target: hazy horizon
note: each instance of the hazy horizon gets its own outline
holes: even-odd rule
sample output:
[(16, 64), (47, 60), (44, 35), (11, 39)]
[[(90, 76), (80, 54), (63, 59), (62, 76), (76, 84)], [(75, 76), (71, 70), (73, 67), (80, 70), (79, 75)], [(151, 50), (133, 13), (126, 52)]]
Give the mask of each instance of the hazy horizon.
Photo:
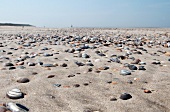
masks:
[(11, 23), (30, 24), (39, 27), (69, 27), (73, 24), (73, 27), (90, 27), (121, 28), (144, 27), (150, 27), (170, 28), (170, 1), (166, 0), (123, 0), (88, 0), (84, 1), (80, 0), (61, 0), (63, 1), (55, 0), (49, 0), (51, 1), (43, 0), (28, 0), (30, 1), (13, 0), (11, 3), (11, 0), (1, 1), (0, 8), (1, 17), (0, 19), (0, 23)]

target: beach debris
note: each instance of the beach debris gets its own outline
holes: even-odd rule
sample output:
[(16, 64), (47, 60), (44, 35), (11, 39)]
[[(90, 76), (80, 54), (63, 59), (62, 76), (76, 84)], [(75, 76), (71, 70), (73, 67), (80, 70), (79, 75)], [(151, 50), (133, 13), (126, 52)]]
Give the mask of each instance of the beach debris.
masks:
[(11, 99), (19, 99), (24, 97), (24, 95), (21, 91), (20, 89), (16, 88), (15, 88), (11, 90), (6, 93), (6, 96)]
[(13, 112), (28, 112), (29, 110), (29, 109), (22, 105), (18, 103), (16, 103), (10, 102), (6, 104), (8, 109), (12, 111)]

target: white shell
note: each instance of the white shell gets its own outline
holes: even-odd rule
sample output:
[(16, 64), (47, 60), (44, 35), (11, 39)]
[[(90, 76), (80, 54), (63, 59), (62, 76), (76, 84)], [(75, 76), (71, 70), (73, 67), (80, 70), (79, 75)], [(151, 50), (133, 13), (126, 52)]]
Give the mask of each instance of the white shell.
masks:
[(7, 106), (11, 111), (18, 112), (20, 111), (19, 107), (14, 103), (11, 102), (7, 104)]
[(20, 89), (14, 88), (16, 89), (13, 89), (7, 92), (8, 97), (11, 98), (18, 98), (22, 97), (23, 94)]
[(25, 110), (17, 106), (16, 103), (10, 102), (8, 103), (7, 104), (7, 108), (13, 112), (27, 112), (27, 110)]
[(95, 62), (101, 62), (101, 60), (100, 59), (96, 59)]

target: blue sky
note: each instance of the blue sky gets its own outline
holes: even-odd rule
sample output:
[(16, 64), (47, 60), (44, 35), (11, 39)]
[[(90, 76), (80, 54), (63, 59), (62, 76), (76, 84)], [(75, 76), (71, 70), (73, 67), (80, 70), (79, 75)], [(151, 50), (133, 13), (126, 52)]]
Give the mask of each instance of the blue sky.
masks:
[(8, 22), (17, 23), (26, 23), (34, 25), (40, 27), (46, 26), (47, 27), (70, 27), (72, 23), (72, 25), (76, 27), (170, 27), (170, 0), (0, 0), (0, 22), (4, 23)]

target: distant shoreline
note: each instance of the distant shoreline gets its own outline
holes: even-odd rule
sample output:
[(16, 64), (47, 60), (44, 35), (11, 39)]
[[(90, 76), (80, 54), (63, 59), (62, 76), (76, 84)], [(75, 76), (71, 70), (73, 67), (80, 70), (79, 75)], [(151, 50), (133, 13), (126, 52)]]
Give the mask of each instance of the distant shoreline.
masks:
[(9, 23), (0, 23), (0, 26), (26, 26), (35, 27), (33, 25), (27, 24), (21, 24)]

